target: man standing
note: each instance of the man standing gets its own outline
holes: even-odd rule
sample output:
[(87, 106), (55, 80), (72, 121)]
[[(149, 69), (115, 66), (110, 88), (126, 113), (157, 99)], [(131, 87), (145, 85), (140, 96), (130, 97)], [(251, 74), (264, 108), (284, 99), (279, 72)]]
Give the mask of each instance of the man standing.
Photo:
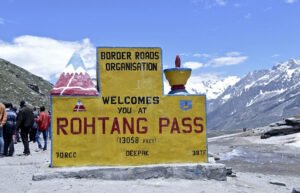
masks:
[(29, 142), (28, 137), (30, 130), (32, 127), (34, 122), (34, 118), (33, 111), (32, 109), (26, 106), (25, 101), (21, 101), (20, 104), (20, 111), (17, 117), (17, 123), (16, 127), (17, 129), (21, 129), (21, 136), (24, 147), (24, 155), (30, 155)]
[(37, 120), (38, 126), (36, 138), (37, 143), (39, 148), (42, 149), (42, 147), (39, 138), (40, 133), (43, 133), (44, 145), (43, 149), (44, 151), (47, 150), (47, 137), (48, 129), (50, 122), (50, 117), (48, 113), (46, 112), (45, 111), (45, 107), (43, 106), (40, 107), (40, 112)]
[(14, 151), (14, 147), (13, 136), (15, 134), (16, 130), (16, 114), (13, 109), (13, 107), (11, 103), (8, 103), (5, 105), (6, 107), (7, 120), (3, 131), (4, 137), (4, 155), (7, 156), (13, 156)]
[(37, 127), (37, 123), (36, 121), (38, 117), (38, 113), (36, 107), (33, 108), (34, 120), (35, 120), (33, 125), (30, 131), (29, 135), (30, 141), (36, 142)]
[(4, 147), (3, 132), (3, 126), (5, 125), (7, 118), (6, 111), (5, 107), (3, 103), (0, 103), (0, 154), (3, 155), (4, 151)]

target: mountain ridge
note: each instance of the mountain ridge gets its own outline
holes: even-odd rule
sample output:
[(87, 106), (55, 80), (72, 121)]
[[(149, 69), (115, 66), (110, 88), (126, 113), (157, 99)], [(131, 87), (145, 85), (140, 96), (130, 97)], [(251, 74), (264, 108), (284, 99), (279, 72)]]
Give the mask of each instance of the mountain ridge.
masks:
[(228, 88), (217, 98), (208, 102), (208, 129), (215, 130), (240, 129), (246, 127), (256, 127), (265, 125), (271, 122), (277, 121), (283, 118), (295, 115), (300, 114), (300, 60), (294, 59), (289, 60), (275, 65), (272, 69), (266, 70), (258, 70), (249, 73), (234, 85)]

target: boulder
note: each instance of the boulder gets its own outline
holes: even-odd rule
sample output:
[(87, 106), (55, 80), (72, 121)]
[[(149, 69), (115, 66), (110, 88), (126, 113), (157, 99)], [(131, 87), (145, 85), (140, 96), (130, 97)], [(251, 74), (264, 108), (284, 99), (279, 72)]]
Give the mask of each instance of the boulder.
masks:
[(272, 129), (266, 132), (261, 135), (261, 139), (266, 139), (270, 137), (275, 136), (287, 135), (295, 133), (300, 132), (300, 127), (296, 126), (287, 125), (284, 125), (280, 126), (272, 127)]
[(282, 182), (275, 181), (271, 181), (268, 183), (275, 185), (282, 186), (286, 186), (286, 184)]
[(28, 84), (28, 87), (37, 93), (40, 93), (40, 89), (39, 89), (38, 85), (32, 84)]
[(293, 188), (293, 189), (292, 193), (300, 193), (300, 187), (297, 187)]
[(284, 121), (279, 121), (274, 123), (276, 124), (274, 125), (279, 126), (286, 125), (286, 122)]
[(285, 121), (287, 125), (298, 126), (300, 127), (300, 118), (292, 117), (290, 118), (285, 119)]

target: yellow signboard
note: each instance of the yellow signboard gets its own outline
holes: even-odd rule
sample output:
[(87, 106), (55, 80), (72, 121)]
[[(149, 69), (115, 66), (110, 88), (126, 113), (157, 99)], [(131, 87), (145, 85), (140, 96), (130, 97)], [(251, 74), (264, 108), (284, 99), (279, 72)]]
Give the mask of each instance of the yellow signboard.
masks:
[[(169, 163), (192, 163), (207, 162), (205, 96), (166, 96), (162, 94), (161, 50), (156, 48), (98, 48), (98, 66), (100, 74), (100, 82), (101, 95), (93, 97), (52, 97), (52, 123), (53, 127), (52, 140), (52, 166), (115, 165), (135, 165)], [(153, 58), (139, 59), (135, 57), (137, 52), (142, 53), (152, 53)], [(148, 67), (139, 68), (133, 66), (143, 62), (155, 64), (155, 69)], [(128, 56), (132, 56), (129, 62), (124, 58)], [(126, 67), (122, 67), (122, 63), (130, 63)], [(115, 66), (113, 71), (111, 66)]]
[(106, 95), (117, 96), (125, 96), (129, 95), (133, 96), (137, 95), (162, 95), (162, 76), (161, 53), (161, 48), (98, 48), (98, 63), (98, 67), (100, 74), (100, 78), (98, 78), (98, 84), (100, 84), (101, 95), (108, 96)]

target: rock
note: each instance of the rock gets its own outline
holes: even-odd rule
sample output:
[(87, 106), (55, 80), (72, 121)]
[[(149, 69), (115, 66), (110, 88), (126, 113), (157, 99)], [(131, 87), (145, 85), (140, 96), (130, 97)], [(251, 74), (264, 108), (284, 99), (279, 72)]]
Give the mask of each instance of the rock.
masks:
[(28, 84), (28, 87), (37, 93), (40, 93), (40, 90), (38, 86), (33, 84)]
[(218, 156), (216, 156), (214, 157), (215, 161), (219, 161), (220, 159), (220, 157)]
[(286, 121), (277, 121), (279, 122), (272, 123), (268, 126), (270, 127), (274, 127), (279, 126), (286, 125)]
[(275, 181), (271, 181), (268, 183), (275, 185), (282, 186), (286, 186), (286, 184), (282, 182)]
[(280, 126), (272, 127), (272, 129), (266, 132), (261, 135), (261, 139), (266, 139), (273, 136), (287, 135), (295, 133), (300, 132), (300, 127), (296, 126), (288, 125), (282, 125)]
[(261, 139), (266, 139), (271, 137), (271, 135), (263, 134), (262, 136), (261, 134)]
[(294, 187), (292, 193), (300, 193), (300, 187)]
[(227, 171), (226, 175), (228, 176), (232, 175), (233, 171), (232, 173), (232, 168), (230, 167), (226, 167), (226, 171)]
[(279, 126), (286, 125), (286, 122), (284, 121), (279, 121), (275, 123), (277, 124), (275, 125)]
[(209, 152), (208, 151), (208, 155), (209, 157), (213, 157), (215, 161), (221, 160), (219, 159), (221, 158), (217, 155), (213, 153)]
[(287, 125), (296, 126), (300, 126), (300, 118), (292, 117), (291, 118), (287, 118), (285, 121)]

